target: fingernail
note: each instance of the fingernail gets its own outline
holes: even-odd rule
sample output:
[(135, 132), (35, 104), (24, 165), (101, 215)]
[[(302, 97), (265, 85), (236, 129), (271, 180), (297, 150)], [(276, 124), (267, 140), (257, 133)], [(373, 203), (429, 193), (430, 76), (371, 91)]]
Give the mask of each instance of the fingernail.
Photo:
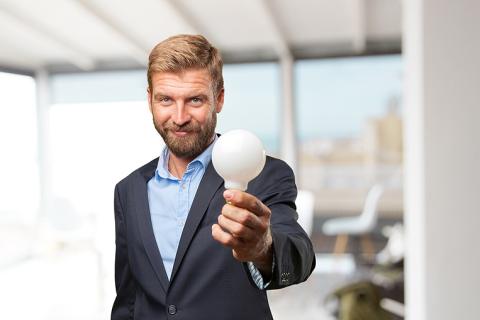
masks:
[(224, 198), (228, 200), (233, 198), (233, 194), (230, 190), (226, 190), (223, 195), (224, 195)]

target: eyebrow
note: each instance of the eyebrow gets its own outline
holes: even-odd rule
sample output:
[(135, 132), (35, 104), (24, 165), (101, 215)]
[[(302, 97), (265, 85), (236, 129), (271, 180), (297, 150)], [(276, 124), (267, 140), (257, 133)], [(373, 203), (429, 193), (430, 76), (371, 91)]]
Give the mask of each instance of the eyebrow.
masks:
[(206, 100), (208, 99), (208, 95), (201, 93), (199, 94), (197, 94), (189, 95), (189, 99), (197, 97), (202, 99)]
[(160, 98), (169, 97), (171, 96), (161, 93), (155, 93), (153, 97), (154, 100), (157, 101), (162, 99)]
[[(204, 93), (200, 92), (192, 92), (194, 93), (190, 94), (185, 98), (190, 99), (197, 97), (206, 100), (208, 100), (208, 95)], [(156, 101), (160, 100), (165, 97), (172, 98), (172, 96), (166, 93), (158, 92), (153, 95), (153, 99)]]

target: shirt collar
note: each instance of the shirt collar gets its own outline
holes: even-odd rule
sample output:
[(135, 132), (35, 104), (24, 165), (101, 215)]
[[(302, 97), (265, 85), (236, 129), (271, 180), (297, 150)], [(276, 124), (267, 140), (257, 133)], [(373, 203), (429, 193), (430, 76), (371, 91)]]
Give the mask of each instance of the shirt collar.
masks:
[[(167, 146), (165, 145), (162, 150), (155, 173), (156, 177), (159, 178), (175, 180), (180, 180), (174, 176), (169, 172), (168, 167), (168, 161), (170, 152)], [(193, 169), (198, 164), (203, 168), (206, 168), (211, 159), (213, 147), (219, 137), (215, 133), (214, 140), (204, 151), (188, 164), (186, 172)]]

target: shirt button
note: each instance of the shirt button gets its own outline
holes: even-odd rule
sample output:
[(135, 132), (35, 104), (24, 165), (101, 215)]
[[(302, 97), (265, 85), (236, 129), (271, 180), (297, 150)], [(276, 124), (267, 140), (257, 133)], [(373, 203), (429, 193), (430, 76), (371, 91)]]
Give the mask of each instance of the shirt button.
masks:
[(175, 315), (177, 311), (177, 309), (175, 305), (169, 305), (168, 308), (168, 313), (171, 315)]
[(181, 183), (181, 187), (184, 191), (186, 187), (184, 182), (182, 185)]

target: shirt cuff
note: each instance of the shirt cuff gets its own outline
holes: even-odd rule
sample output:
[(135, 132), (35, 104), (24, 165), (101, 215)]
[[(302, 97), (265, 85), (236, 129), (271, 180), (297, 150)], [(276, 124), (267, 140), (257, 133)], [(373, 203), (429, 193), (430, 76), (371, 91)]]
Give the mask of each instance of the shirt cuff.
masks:
[[(261, 290), (263, 290), (267, 289), (271, 282), (271, 279), (269, 282), (265, 283), (263, 277), (261, 273), (258, 269), (253, 263), (253, 262), (248, 261), (247, 264), (250, 274), (257, 287)], [(272, 265), (272, 276), (274, 271), (275, 263), (275, 257), (273, 254)]]

